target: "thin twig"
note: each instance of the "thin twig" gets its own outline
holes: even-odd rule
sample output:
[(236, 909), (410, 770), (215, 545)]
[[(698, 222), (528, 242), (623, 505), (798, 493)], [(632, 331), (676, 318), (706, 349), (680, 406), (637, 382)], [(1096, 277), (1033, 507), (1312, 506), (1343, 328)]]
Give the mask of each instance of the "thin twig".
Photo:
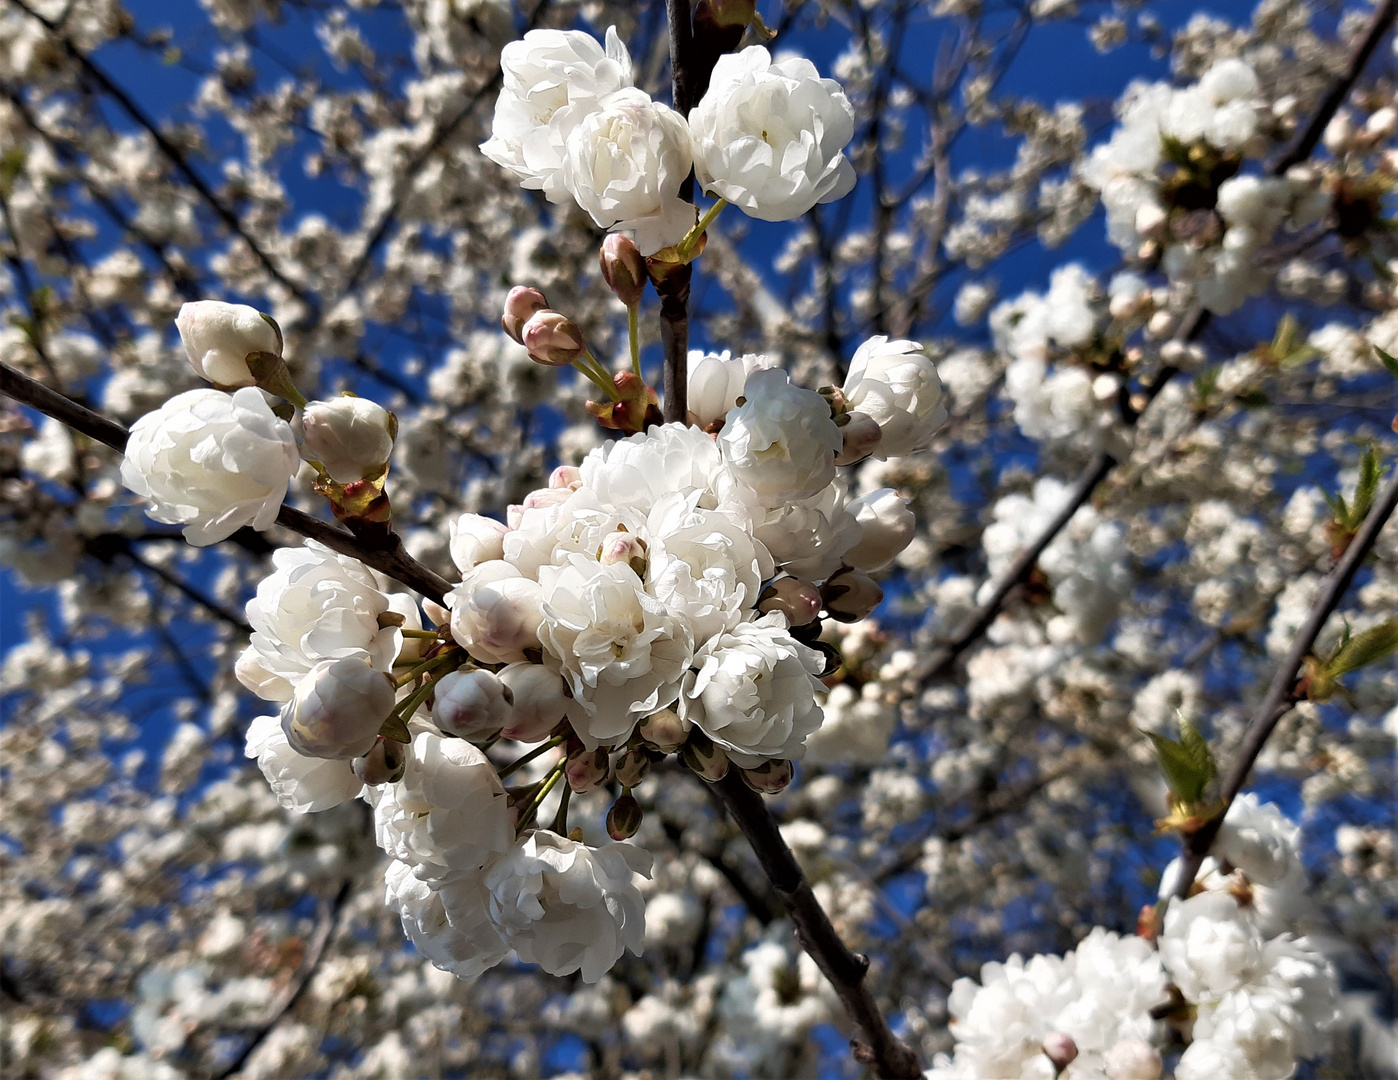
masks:
[[(391, 533), (384, 547), (369, 546), (345, 530), (283, 504), (276, 520), (279, 525), (362, 562), (439, 603), (452, 587), (451, 583), (410, 556), (396, 533)], [(124, 452), (129, 433), (125, 427), (77, 403), (7, 365), (0, 362), (0, 392), (120, 452)]]
[(1300, 699), (1298, 675), (1324, 627), (1346, 593), (1360, 567), (1398, 504), (1398, 469), (1395, 469), (1343, 556), (1322, 585), (1305, 623), (1301, 627), (1284, 662), (1278, 669), (1261, 704), (1253, 715), (1236, 755), (1221, 784), (1222, 809), (1207, 824), (1186, 838), (1175, 897), (1187, 897), (1202, 863), (1217, 836), (1228, 808), (1242, 789), (1253, 766), (1276, 726)]
[(799, 940), (834, 988), (863, 1038), (853, 1043), (856, 1059), (875, 1068), (878, 1077), (918, 1080), (923, 1075), (915, 1053), (893, 1033), (864, 981), (869, 965), (868, 958), (852, 953), (844, 944), (811, 889), (761, 796), (747, 786), (735, 768), (713, 787), (747, 839), (772, 886), (796, 928)]

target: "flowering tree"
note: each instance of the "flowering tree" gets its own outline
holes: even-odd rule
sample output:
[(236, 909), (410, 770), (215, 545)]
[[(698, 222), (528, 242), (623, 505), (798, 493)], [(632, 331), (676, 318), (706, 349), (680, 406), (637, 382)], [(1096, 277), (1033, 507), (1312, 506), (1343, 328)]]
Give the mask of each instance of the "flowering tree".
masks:
[[(110, 0), (6, 0), (0, 11), (0, 196), (8, 323), (0, 335), (6, 605), (28, 611), (0, 672), (5, 815), (1, 1061), (14, 1076), (848, 1075), (1129, 1080), (1391, 1075), (1394, 865), (1390, 806), (1398, 691), (1392, 416), (1398, 328), (1391, 190), (1398, 175), (1392, 33), (1398, 0), (1341, 12), (1266, 0), (1239, 26), (1202, 15), (1173, 27), (1143, 6), (1060, 3), (592, 3), (425, 0), (340, 5), (212, 0), (171, 28)], [(1024, 55), (1088, 15), (1087, 48), (1131, 58), (1118, 97), (1046, 104), (1013, 78)], [(192, 92), (159, 105), (123, 72), (135, 56), (185, 71)]]

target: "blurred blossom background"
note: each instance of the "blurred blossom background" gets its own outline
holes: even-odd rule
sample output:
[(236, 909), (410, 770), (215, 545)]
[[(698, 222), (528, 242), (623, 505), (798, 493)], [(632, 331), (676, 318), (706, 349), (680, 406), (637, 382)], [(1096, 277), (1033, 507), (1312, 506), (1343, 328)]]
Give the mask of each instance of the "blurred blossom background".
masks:
[[(840, 385), (857, 346), (877, 334), (920, 341), (939, 368), (950, 416), (928, 453), (852, 467), (855, 492), (893, 487), (910, 499), (918, 524), (871, 618), (825, 629), (844, 657), (794, 783), (768, 803), (839, 934), (870, 959), (874, 998), (926, 1067), (952, 1048), (953, 987), (992, 961), (1071, 950), (1095, 927), (1134, 935), (1178, 849), (1152, 734), (1176, 737), (1185, 717), (1225, 764), (1346, 540), (1330, 496), (1354, 501), (1366, 454), (1391, 461), (1398, 382), (1380, 354), (1398, 352), (1394, 41), (1387, 32), (1279, 210), (1248, 188), (1190, 203), (1185, 181), (1131, 182), (1127, 132), (1144, 84), (1196, 85), (1220, 60), (1242, 58), (1255, 74), (1241, 172), (1265, 177), (1343, 75), (1376, 9), (1366, 1), (763, 0), (774, 52), (802, 55), (843, 85), (856, 113), (854, 193), (789, 223), (720, 216), (695, 274), (691, 348), (769, 355), (804, 386)], [(362, 802), (305, 815), (282, 809), (244, 746), (259, 705), (232, 675), (250, 630), (243, 609), (288, 531), (195, 550), (120, 484), (118, 455), (0, 396), (0, 1075), (9, 1078), (860, 1077), (841, 1005), (799, 947), (753, 854), (704, 785), (683, 769), (655, 770), (635, 792), (646, 814), (637, 840), (655, 855), (642, 957), (628, 956), (594, 985), (512, 961), (461, 982), (418, 956), (383, 900), (385, 864)], [(324, 397), (348, 389), (393, 409), (399, 424), (390, 480), (396, 526), (414, 558), (451, 577), (448, 521), (466, 511), (496, 516), (609, 438), (586, 410), (587, 382), (536, 364), (498, 326), (510, 286), (533, 285), (575, 320), (605, 362), (626, 356), (626, 314), (597, 271), (602, 233), (576, 205), (553, 205), (485, 158), (504, 45), (534, 26), (617, 31), (632, 53), (636, 85), (669, 100), (665, 4), (561, 0), (0, 0), (0, 361), (127, 425), (198, 382), (172, 322), (186, 300), (244, 301), (276, 317), (297, 384)], [(1337, 1023), (1294, 1076), (1396, 1077), (1394, 771), (1398, 674), (1386, 653), (1288, 712), (1258, 759), (1249, 790), (1300, 826), (1292, 928), (1323, 952), (1338, 974)], [(1398, 605), (1398, 544), (1389, 528), (1322, 633), (1317, 655), (1392, 618)], [(1092, 494), (976, 634), (955, 637), (1023, 550), (1071, 501), (1084, 474)], [(661, 355), (653, 293), (642, 308), (644, 370), (658, 386)], [(572, 815), (601, 822), (611, 795), (577, 796)], [(304, 468), (289, 501), (319, 511)]]

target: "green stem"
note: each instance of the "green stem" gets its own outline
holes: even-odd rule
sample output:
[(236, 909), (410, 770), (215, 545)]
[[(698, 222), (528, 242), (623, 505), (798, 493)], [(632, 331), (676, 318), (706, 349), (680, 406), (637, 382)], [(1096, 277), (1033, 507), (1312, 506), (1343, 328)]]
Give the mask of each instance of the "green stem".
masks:
[(419, 677), (433, 671), (449, 662), (457, 664), (464, 662), (464, 654), (457, 650), (450, 650), (420, 663), (395, 680), (395, 684), (399, 689)]
[(590, 352), (585, 352), (583, 356), (573, 362), (572, 366), (578, 370), (614, 401), (619, 400), (619, 396), (612, 381), (606, 377), (605, 372)]
[(532, 799), (520, 817), (516, 829), (517, 836), (523, 832), (532, 822), (542, 804), (552, 789), (563, 775), (566, 764), (566, 758), (557, 764)]
[(507, 778), (519, 769), (548, 750), (558, 746), (567, 740), (568, 736), (564, 734), (552, 738), (499, 770), (498, 775), (502, 780)]
[(568, 836), (567, 823), (567, 813), (572, 792), (571, 786), (565, 785), (562, 790), (559, 807), (552, 824), (549, 826), (550, 830), (562, 836)]
[(628, 333), (632, 371), (638, 377), (642, 376), (640, 353), (639, 326), (639, 302), (628, 307)]
[(483, 753), (488, 752), (502, 737), (502, 732), (498, 731), (488, 737), (483, 741), (475, 744)]
[(426, 640), (436, 640), (440, 634), (436, 631), (409, 629), (399, 629), (403, 637), (410, 638), (414, 638)]
[(726, 200), (720, 199), (709, 208), (698, 222), (686, 235), (677, 246), (677, 251), (683, 261), (688, 262), (693, 257), (693, 253), (702, 235), (728, 204)]
[(418, 707), (430, 696), (436, 685), (436, 680), (428, 680), (394, 708), (392, 715), (398, 716), (405, 722), (410, 719)]

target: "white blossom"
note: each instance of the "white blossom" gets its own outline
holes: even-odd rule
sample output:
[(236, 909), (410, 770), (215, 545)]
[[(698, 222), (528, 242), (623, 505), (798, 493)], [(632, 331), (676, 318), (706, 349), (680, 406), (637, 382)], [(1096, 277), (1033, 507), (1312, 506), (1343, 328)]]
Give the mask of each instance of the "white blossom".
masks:
[(874, 450), (874, 456), (884, 459), (906, 455), (927, 448), (934, 433), (947, 419), (942, 386), (935, 366), (922, 347), (915, 342), (876, 336), (865, 341), (854, 354), (842, 390), (849, 409), (871, 417), (880, 427), (883, 436)]
[(379, 476), (388, 463), (392, 451), (396, 424), (387, 410), (369, 399), (348, 395), (325, 401), (310, 401), (302, 411), (301, 422), (303, 437), (300, 455), (308, 461), (320, 463), (333, 481), (343, 484)]
[(784, 370), (760, 370), (750, 374), (744, 387), (745, 403), (730, 411), (717, 440), (726, 468), (760, 500), (771, 505), (815, 496), (831, 484), (835, 475), (834, 458), (844, 444), (824, 397), (794, 385)]
[(393, 707), (396, 692), (389, 677), (374, 669), (367, 656), (355, 655), (336, 660), (326, 660), (319, 663), (300, 680), (291, 699), (282, 710), (281, 723), (290, 745), (299, 753), (322, 758), (350, 759), (367, 754)]
[(282, 807), (304, 813), (325, 810), (357, 797), (363, 786), (347, 760), (304, 756), (292, 748), (287, 740), (278, 715), (256, 717), (250, 724), (246, 736), (245, 755), (255, 760)]
[(260, 312), (250, 306), (216, 301), (196, 301), (183, 304), (175, 320), (176, 325), (192, 366), (201, 377), (223, 389), (253, 386), (256, 381), (247, 365), (247, 355), (256, 352), (280, 355), (280, 344), (277, 331)]

